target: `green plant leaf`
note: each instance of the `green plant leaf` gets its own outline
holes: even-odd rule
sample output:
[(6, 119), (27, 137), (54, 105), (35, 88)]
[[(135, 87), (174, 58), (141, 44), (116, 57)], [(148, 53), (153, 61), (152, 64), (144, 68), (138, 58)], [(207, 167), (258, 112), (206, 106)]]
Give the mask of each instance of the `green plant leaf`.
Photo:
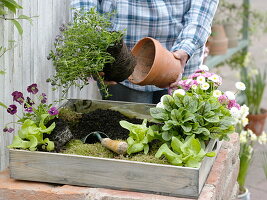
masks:
[(127, 152), (129, 155), (135, 153), (139, 152), (144, 150), (144, 144), (140, 143), (136, 143), (130, 146), (128, 146)]
[(21, 25), (17, 20), (13, 19), (11, 20), (10, 20), (15, 26), (17, 29), (20, 35), (24, 34), (23, 33), (23, 30)]
[(2, 70), (0, 70), (0, 75), (4, 75), (6, 72)]
[(49, 151), (53, 151), (55, 148), (54, 142), (50, 141), (47, 137), (44, 141), (44, 142), (46, 145), (46, 149)]
[(176, 122), (175, 121), (169, 120), (165, 122), (162, 128), (163, 131), (168, 131), (173, 128), (174, 124), (172, 124)]
[(165, 95), (161, 98), (163, 98), (163, 104), (165, 109), (170, 112), (171, 111), (177, 106), (175, 105), (173, 97), (169, 95)]
[(186, 132), (188, 133), (189, 132), (192, 130), (192, 125), (188, 123), (184, 123), (186, 124), (181, 125), (182, 129)]
[(168, 131), (164, 131), (163, 133), (162, 131), (162, 139), (165, 141), (170, 141), (172, 137), (172, 134), (169, 132)]
[(0, 101), (0, 106), (4, 107), (6, 110), (8, 108), (5, 104)]
[(21, 15), (17, 17), (19, 18), (17, 19), (24, 19), (28, 21), (32, 24), (32, 20), (31, 17), (25, 15)]
[(166, 110), (161, 108), (150, 108), (150, 115), (154, 118), (160, 121), (167, 121), (169, 118), (168, 114)]
[(158, 150), (156, 154), (155, 155), (156, 158), (160, 158), (161, 156), (165, 155), (168, 160), (168, 162), (169, 162), (174, 165), (181, 166), (182, 164), (181, 156), (177, 154), (170, 150), (167, 144), (165, 142)]

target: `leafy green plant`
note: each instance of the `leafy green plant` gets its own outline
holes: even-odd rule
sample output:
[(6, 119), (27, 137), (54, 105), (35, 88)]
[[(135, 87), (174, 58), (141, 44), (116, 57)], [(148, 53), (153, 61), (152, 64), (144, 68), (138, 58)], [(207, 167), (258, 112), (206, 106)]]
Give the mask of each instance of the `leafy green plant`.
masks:
[(172, 133), (178, 133), (183, 136), (190, 136), (194, 134), (201, 140), (218, 139), (222, 140), (223, 139), (228, 140), (228, 135), (234, 132), (235, 128), (233, 123), (234, 119), (231, 113), (231, 110), (235, 110), (240, 108), (240, 105), (236, 102), (234, 93), (228, 91), (223, 94), (218, 88), (222, 81), (218, 75), (202, 70), (198, 70), (189, 77), (179, 82), (179, 90), (174, 91), (172, 95), (165, 95), (161, 98), (161, 102), (155, 108), (151, 108), (150, 112), (151, 116), (159, 122), (164, 124), (162, 130), (168, 133), (168, 138), (173, 137)]
[(195, 139), (195, 135), (190, 135), (192, 136), (189, 136), (184, 140), (180, 138), (176, 137), (172, 137), (170, 147), (169, 147), (167, 143), (164, 143), (158, 150), (158, 151), (154, 157), (159, 158), (164, 155), (168, 160), (171, 164), (179, 166), (193, 167), (196, 168), (200, 167), (201, 162), (205, 156), (213, 157), (215, 156), (215, 152), (210, 152), (206, 153), (204, 149), (206, 147), (203, 142), (201, 146), (201, 142), (197, 139)]
[(241, 76), (241, 81), (245, 83), (246, 87), (247, 87), (243, 94), (245, 98), (245, 104), (249, 106), (250, 112), (252, 114), (260, 114), (261, 112), (261, 104), (263, 97), (264, 92), (266, 83), (266, 68), (262, 73), (259, 69), (255, 68), (242, 67), (240, 72)]
[[(35, 100), (28, 97), (24, 98), (23, 92), (15, 91), (12, 93), (13, 101), (21, 105), (23, 109), (23, 113), (22, 117), (17, 116), (18, 109), (16, 105), (12, 104), (8, 106), (1, 102), (0, 101), (0, 106), (4, 108), (8, 113), (17, 117), (18, 119), (17, 121), (6, 124), (2, 132), (8, 133), (12, 133), (15, 129), (7, 126), (10, 124), (15, 123), (21, 126), (18, 131), (18, 135), (14, 136), (13, 143), (7, 147), (11, 148), (16, 148), (29, 150), (34, 151), (41, 147), (44, 150), (50, 151), (54, 150), (54, 143), (47, 138), (45, 138), (47, 134), (51, 133), (55, 127), (55, 121), (48, 127), (46, 127), (47, 122), (55, 118), (59, 113), (56, 107), (52, 106), (52, 104), (47, 104), (47, 97), (44, 92), (35, 99), (41, 102), (37, 105)], [(38, 93), (38, 89), (37, 84), (34, 83), (27, 87), (27, 92), (34, 95)]]
[(49, 118), (49, 114), (43, 114), (42, 113), (40, 122), (38, 126), (33, 120), (27, 119), (22, 123), (21, 129), (18, 132), (18, 136), (14, 136), (13, 142), (12, 144), (8, 146), (8, 148), (12, 148), (27, 149), (33, 151), (37, 150), (37, 146), (41, 145), (42, 149), (45, 150), (50, 151), (54, 150), (54, 143), (47, 138), (43, 138), (44, 134), (50, 134), (55, 127), (55, 123), (54, 122), (48, 127), (44, 126), (44, 121), (48, 116)]
[(144, 154), (147, 154), (149, 151), (149, 147), (148, 143), (155, 139), (157, 134), (158, 134), (157, 130), (157, 126), (153, 126), (147, 127), (147, 120), (145, 119), (141, 125), (137, 124), (133, 124), (126, 121), (120, 121), (120, 125), (124, 128), (130, 131), (129, 136), (127, 140), (128, 145), (127, 154), (131, 154), (139, 152), (144, 151)]
[(73, 23), (65, 26), (61, 27), (62, 35), (57, 36), (55, 44), (55, 50), (51, 52), (48, 58), (51, 58), (56, 68), (56, 73), (53, 78), (47, 80), (53, 85), (63, 86), (63, 92), (67, 92), (70, 86), (74, 85), (82, 89), (85, 85), (89, 84), (89, 78), (94, 77), (100, 81), (101, 88), (107, 96), (107, 87), (104, 83), (104, 78), (98, 73), (103, 71), (103, 67), (114, 62), (114, 57), (106, 50), (121, 42), (123, 35), (124, 35), (122, 31), (114, 32), (116, 31), (111, 31), (112, 25), (109, 19), (110, 19), (113, 14), (112, 13), (104, 14), (100, 14), (94, 9), (90, 9), (88, 12), (83, 10), (75, 12)]

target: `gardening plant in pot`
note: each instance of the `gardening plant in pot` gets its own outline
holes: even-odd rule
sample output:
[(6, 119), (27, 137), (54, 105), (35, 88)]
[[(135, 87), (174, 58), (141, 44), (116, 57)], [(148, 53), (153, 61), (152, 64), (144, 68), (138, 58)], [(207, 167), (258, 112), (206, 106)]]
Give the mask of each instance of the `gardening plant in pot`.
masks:
[[(92, 77), (98, 80), (103, 93), (107, 96), (108, 94), (107, 87), (104, 83), (104, 81), (112, 81), (119, 82), (128, 78), (132, 73), (136, 64), (135, 60), (131, 53), (123, 42), (124, 31), (112, 31), (112, 25), (109, 19), (113, 15), (112, 13), (100, 14), (93, 8), (88, 11), (75, 11), (73, 23), (60, 27), (61, 35), (57, 36), (55, 43), (55, 50), (51, 52), (48, 58), (52, 60), (56, 70), (56, 74), (52, 78), (47, 80), (53, 85), (63, 86), (63, 92), (66, 92), (73, 85), (78, 86), (80, 89), (89, 83), (89, 78)], [(102, 77), (100, 72), (104, 72), (104, 76)]]
[(129, 81), (135, 84), (142, 85), (154, 85), (161, 88), (165, 88), (169, 86), (169, 85), (177, 80), (178, 76), (182, 73), (180, 61), (174, 58), (173, 54), (163, 47), (160, 42), (150, 37), (147, 37), (142, 39), (133, 47), (132, 52), (136, 59), (137, 64), (133, 72), (129, 78), (128, 77)]
[(261, 105), (265, 88), (266, 82), (266, 70), (263, 72), (256, 68), (241, 67), (241, 79), (245, 84), (247, 88), (244, 92), (243, 95), (245, 102), (246, 105), (248, 105), (250, 112), (249, 116), (248, 114), (249, 123), (247, 126), (247, 128), (252, 130), (256, 135), (260, 135), (263, 132), (265, 123), (267, 116), (267, 110), (263, 108), (261, 108)]

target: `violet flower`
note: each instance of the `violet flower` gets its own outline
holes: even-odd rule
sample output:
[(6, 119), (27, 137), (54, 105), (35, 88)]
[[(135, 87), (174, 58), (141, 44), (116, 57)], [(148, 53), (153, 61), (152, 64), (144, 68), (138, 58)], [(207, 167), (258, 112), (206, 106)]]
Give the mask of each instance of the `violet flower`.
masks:
[(27, 96), (26, 101), (24, 104), (24, 108), (26, 109), (34, 104), (35, 104), (32, 100), (32, 99), (28, 97)]
[(48, 112), (51, 116), (57, 115), (59, 112), (56, 107), (51, 107)]
[(27, 107), (25, 110), (25, 111), (30, 113), (33, 112), (33, 108), (31, 107)]
[(13, 101), (15, 101), (21, 104), (24, 102), (24, 98), (22, 93), (17, 91), (15, 91), (11, 94), (13, 97)]
[(13, 128), (9, 128), (5, 127), (3, 130), (3, 132), (6, 132), (11, 133), (15, 130)]
[(38, 92), (37, 84), (35, 83), (33, 84), (31, 84), (31, 85), (27, 87), (27, 91), (30, 93), (35, 94)]
[(17, 112), (17, 106), (13, 104), (8, 107), (10, 108), (7, 108), (7, 112), (11, 114), (12, 115), (16, 114)]
[(47, 97), (45, 96), (48, 96), (44, 93), (42, 93), (41, 97), (42, 95), (41, 99), (42, 97), (41, 102), (41, 103), (45, 104), (47, 101)]

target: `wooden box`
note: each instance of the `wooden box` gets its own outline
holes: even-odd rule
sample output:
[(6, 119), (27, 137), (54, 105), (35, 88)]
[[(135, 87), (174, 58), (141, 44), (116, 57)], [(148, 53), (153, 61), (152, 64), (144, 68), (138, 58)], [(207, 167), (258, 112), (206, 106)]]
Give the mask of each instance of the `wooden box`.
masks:
[[(22, 150), (9, 149), (10, 161), (10, 167), (11, 177), (15, 179), (43, 182), (66, 184), (83, 186), (100, 187), (122, 190), (136, 191), (174, 196), (197, 198), (200, 193), (216, 157), (205, 157), (200, 168), (193, 168), (168, 165), (155, 164), (113, 159), (74, 155), (69, 155), (57, 153), (41, 152), (33, 152)], [(121, 108), (125, 107), (133, 109), (131, 115), (135, 115), (137, 111), (141, 113), (145, 117), (152, 105), (148, 104), (141, 104), (122, 102), (101, 101), (81, 100), (71, 100), (64, 105), (77, 111), (85, 111), (92, 110), (100, 106), (102, 108)], [(218, 153), (222, 142), (211, 140), (207, 146), (207, 151), (214, 151)]]

